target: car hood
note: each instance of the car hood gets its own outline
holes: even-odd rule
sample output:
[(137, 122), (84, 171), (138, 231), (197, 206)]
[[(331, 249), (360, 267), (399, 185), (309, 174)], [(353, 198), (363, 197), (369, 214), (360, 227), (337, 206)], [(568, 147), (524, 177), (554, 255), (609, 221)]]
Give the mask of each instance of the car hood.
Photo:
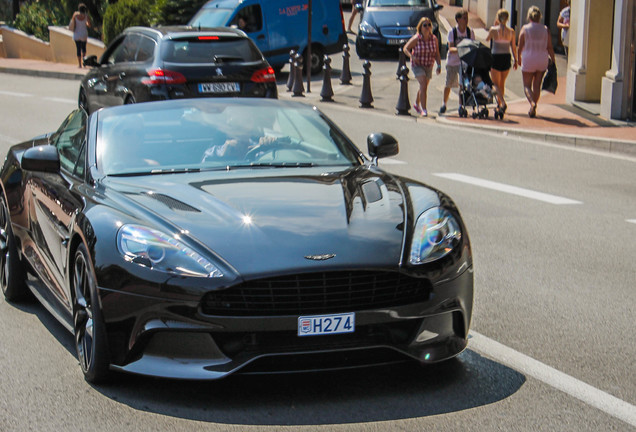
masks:
[(371, 21), (378, 27), (415, 27), (421, 18), (426, 16), (436, 23), (434, 10), (430, 8), (414, 7), (368, 7), (364, 13), (364, 19)]
[[(396, 267), (401, 261), (406, 209), (411, 208), (405, 201), (402, 183), (394, 177), (370, 167), (358, 167), (337, 173), (325, 173), (315, 168), (308, 169), (294, 168), (260, 170), (257, 176), (240, 170), (215, 173), (178, 174), (127, 178), (110, 178), (106, 181), (108, 188), (117, 190), (117, 195), (134, 202), (133, 212), (140, 212), (141, 218), (160, 218), (158, 223), (172, 225), (173, 229), (187, 231), (189, 236), (203, 244), (232, 266), (244, 277), (293, 271), (318, 271), (325, 268), (341, 268)], [(437, 199), (437, 194), (430, 190), (432, 202)]]

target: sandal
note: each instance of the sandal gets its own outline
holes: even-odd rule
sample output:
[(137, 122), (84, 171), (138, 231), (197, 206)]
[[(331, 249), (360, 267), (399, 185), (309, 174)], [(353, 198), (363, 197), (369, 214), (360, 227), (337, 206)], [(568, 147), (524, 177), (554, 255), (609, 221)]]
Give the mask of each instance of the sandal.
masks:
[(528, 113), (529, 117), (531, 118), (535, 118), (536, 116), (536, 104), (532, 106)]

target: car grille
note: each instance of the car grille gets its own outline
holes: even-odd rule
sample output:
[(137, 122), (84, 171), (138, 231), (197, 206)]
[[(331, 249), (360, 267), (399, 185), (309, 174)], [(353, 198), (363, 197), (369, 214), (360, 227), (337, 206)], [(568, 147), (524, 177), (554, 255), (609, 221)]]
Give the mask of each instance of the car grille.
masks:
[(276, 316), (352, 312), (387, 307), (397, 306), (426, 301), (429, 297), (433, 287), (428, 279), (410, 277), (397, 272), (366, 272), (342, 271), (340, 272), (326, 272), (294, 275), (249, 281), (237, 286), (224, 290), (207, 293), (203, 298), (201, 308), (203, 314), (219, 316)]
[(381, 33), (383, 37), (393, 37), (404, 38), (412, 36), (417, 32), (415, 27), (381, 27)]

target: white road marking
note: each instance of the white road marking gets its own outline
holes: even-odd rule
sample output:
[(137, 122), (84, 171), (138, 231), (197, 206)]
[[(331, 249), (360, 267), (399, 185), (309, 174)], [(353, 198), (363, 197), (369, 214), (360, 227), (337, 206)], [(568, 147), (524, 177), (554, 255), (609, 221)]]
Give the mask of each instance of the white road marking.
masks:
[(636, 224), (636, 219), (627, 219), (626, 222)]
[(520, 196), (545, 202), (558, 205), (582, 204), (582, 202), (558, 196), (543, 193), (531, 190), (478, 178), (455, 173), (433, 173), (433, 175), (486, 188)]
[(67, 103), (72, 104), (76, 104), (77, 102), (76, 100), (64, 98), (50, 97), (45, 97), (42, 99), (49, 101)]
[(12, 92), (8, 91), (0, 91), (0, 95), (12, 96), (19, 97), (32, 97), (33, 95), (25, 93)]
[(572, 396), (579, 400), (631, 425), (636, 427), (636, 406), (633, 405), (540, 362), (476, 332), (470, 331), (471, 337), (469, 341), (469, 348), (477, 352), (485, 355), (523, 373), (541, 381), (548, 385)]

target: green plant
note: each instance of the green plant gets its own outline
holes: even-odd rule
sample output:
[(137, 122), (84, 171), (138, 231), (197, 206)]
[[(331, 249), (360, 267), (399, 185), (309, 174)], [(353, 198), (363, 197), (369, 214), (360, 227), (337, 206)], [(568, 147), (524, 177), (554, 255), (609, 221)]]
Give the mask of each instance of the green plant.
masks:
[(49, 41), (49, 35), (48, 26), (53, 25), (66, 25), (67, 18), (63, 10), (57, 2), (53, 0), (42, 0), (23, 5), (22, 6), (13, 23), (15, 28), (32, 35), (44, 41)]
[(156, 3), (154, 7), (156, 20), (155, 24), (162, 25), (175, 25), (186, 24), (188, 22), (207, 0), (156, 0)]
[(132, 26), (150, 26), (153, 22), (153, 13), (154, 0), (118, 0), (117, 3), (111, 4), (106, 8), (103, 19), (102, 36), (104, 43), (108, 44), (111, 41), (126, 28)]

